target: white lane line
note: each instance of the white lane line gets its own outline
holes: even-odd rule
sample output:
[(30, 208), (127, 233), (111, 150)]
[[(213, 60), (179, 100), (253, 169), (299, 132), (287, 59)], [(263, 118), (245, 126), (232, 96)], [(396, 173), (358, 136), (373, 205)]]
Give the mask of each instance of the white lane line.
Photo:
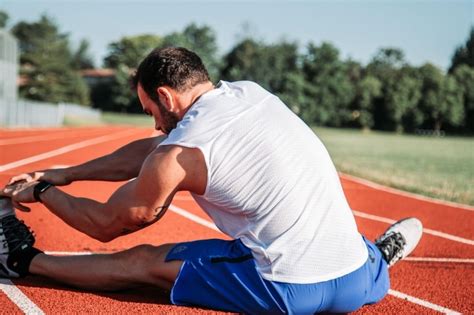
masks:
[(395, 290), (389, 289), (388, 294), (389, 294), (396, 297), (425, 307), (445, 314), (455, 315), (462, 314), (458, 312), (438, 305), (418, 298), (411, 296), (401, 292)]
[(214, 223), (204, 219), (185, 210), (174, 205), (170, 205), (169, 210), (170, 210), (182, 216), (200, 224), (204, 226), (219, 232), (221, 232)]
[(0, 172), (2, 172), (42, 160), (66, 153), (89, 146), (109, 141), (136, 133), (142, 130), (132, 129), (127, 130), (109, 135), (102, 136), (69, 145), (47, 152), (34, 156), (17, 161), (2, 165), (0, 165)]
[(18, 288), (13, 284), (11, 280), (5, 279), (0, 278), (0, 288), (7, 296), (10, 300), (18, 306), (23, 313), (28, 314), (44, 314), (44, 312), (33, 302)]
[(448, 258), (428, 257), (407, 257), (403, 259), (403, 261), (422, 262), (427, 262), (448, 263), (465, 263), (469, 264), (474, 263), (474, 259), (468, 259), (470, 258), (465, 259), (459, 258)]
[(449, 206), (461, 209), (463, 210), (474, 211), (474, 207), (467, 205), (454, 202), (446, 201), (417, 194), (404, 191), (386, 186), (364, 179), (343, 173), (339, 172), (340, 177), (344, 178), (375, 189), (406, 197), (407, 197), (423, 201), (428, 201), (437, 204)]
[(44, 251), (45, 254), (50, 255), (67, 256), (71, 256), (86, 255), (99, 254), (99, 252), (81, 251)]
[[(424, 228), (423, 231), (424, 233), (428, 234), (447, 239), (453, 241), (469, 245), (473, 245), (474, 247), (474, 240), (464, 238), (446, 233), (426, 228)], [(376, 221), (392, 224), (396, 222), (396, 220), (369, 214), (362, 212), (354, 210), (353, 211), (354, 215), (360, 217)]]

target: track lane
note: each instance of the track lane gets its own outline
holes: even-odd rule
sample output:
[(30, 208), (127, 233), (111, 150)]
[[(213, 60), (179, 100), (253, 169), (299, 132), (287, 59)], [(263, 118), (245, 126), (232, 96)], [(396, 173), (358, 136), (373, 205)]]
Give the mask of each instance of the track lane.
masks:
[(6, 139), (24, 137), (28, 136), (43, 135), (47, 136), (51, 134), (60, 132), (77, 131), (81, 132), (83, 130), (100, 129), (104, 127), (60, 127), (58, 128), (11, 128), (13, 129), (0, 128), (0, 139)]
[[(422, 255), (426, 256), (433, 253), (433, 250), (431, 246), (435, 246), (441, 244), (439, 251), (434, 251), (435, 255), (442, 254), (439, 256), (435, 256), (429, 255), (432, 257), (444, 257), (451, 253), (452, 254), (466, 253), (471, 254), (469, 247), (461, 246), (455, 247), (450, 253), (449, 248), (452, 248), (453, 244), (447, 240), (441, 241), (436, 241), (436, 237), (430, 236), (426, 242), (424, 237), (419, 249), (414, 253), (418, 256)], [(375, 306), (372, 306), (368, 308), (363, 308), (360, 312), (379, 313), (380, 310), (391, 313), (397, 312), (398, 313), (402, 312), (405, 313), (410, 310), (416, 309), (420, 306), (417, 306), (412, 303), (404, 301), (394, 297), (389, 296), (381, 303)], [(113, 246), (109, 247), (111, 243), (104, 247), (103, 244), (89, 244), (83, 242), (90, 241), (90, 239), (71, 229), (65, 234), (67, 238), (72, 234), (77, 233), (81, 235), (79, 237), (65, 247), (70, 248), (76, 246), (75, 250), (77, 250), (77, 245), (80, 244), (80, 245), (84, 244), (90, 249), (106, 250), (121, 249), (121, 246), (129, 246), (134, 244), (134, 240), (128, 241), (125, 239), (133, 236), (128, 236), (123, 238), (124, 240)], [(110, 151), (109, 145), (112, 146), (111, 144), (107, 144), (99, 148), (95, 148), (92, 150), (83, 150), (86, 151), (71, 157), (67, 153), (58, 160), (54, 159), (47, 161), (47, 165), (60, 164), (73, 165), (93, 157), (87, 157), (93, 154), (96, 156), (106, 153), (99, 153), (96, 151), (105, 150)], [(54, 230), (65, 229), (69, 229), (58, 219), (53, 216), (49, 217), (47, 210), (35, 209), (34, 210), (41, 214), (34, 225), (40, 227), (39, 232), (44, 235), (45, 223), (46, 222), (48, 226), (52, 226), (52, 231), (47, 231), (51, 239), (51, 232), (54, 236)], [(377, 207), (377, 199), (375, 199), (365, 197), (365, 199), (370, 200), (370, 203), (366, 201), (359, 209), (379, 215), (383, 215), (387, 216), (397, 214), (395, 211), (390, 212), (389, 206), (385, 206), (382, 199), (382, 206)], [(364, 234), (376, 236), (386, 228), (387, 224), (374, 222), (368, 223), (363, 221), (371, 221), (358, 218), (357, 219), (359, 226)], [(178, 197), (182, 198), (174, 203), (189, 210), (204, 218), (208, 217), (195, 205), (193, 207), (194, 202), (190, 200), (190, 196), (185, 194), (179, 194)], [(345, 183), (343, 179), (344, 188), (351, 204), (351, 205), (355, 202), (361, 202), (350, 193), (352, 188), (352, 194), (359, 195), (367, 193), (367, 187), (361, 186), (354, 186), (353, 183)], [(140, 242), (145, 241), (153, 236), (158, 236), (161, 240), (166, 241), (166, 239), (170, 239), (170, 236), (165, 234), (161, 235), (160, 233), (172, 233), (174, 232), (168, 232), (161, 228), (155, 230), (155, 226), (149, 228), (139, 233), (143, 232), (143, 236), (140, 238)], [(433, 274), (429, 273), (425, 270), (421, 270), (420, 273), (427, 274), (426, 278), (432, 283), (434, 278), (436, 281), (436, 269), (444, 270), (446, 269), (444, 264), (439, 264), (439, 266), (432, 267), (424, 269), (432, 269), (434, 270)], [(90, 190), (90, 184), (83, 183), (76, 183), (81, 185), (83, 184), (87, 187), (77, 187), (71, 186), (66, 189), (72, 189), (72, 192), (82, 191), (84, 189)], [(437, 222), (439, 221), (444, 222), (446, 217), (443, 211), (434, 211), (435, 216), (440, 216), (433, 222)], [(405, 272), (391, 277), (395, 280), (400, 281), (404, 286), (406, 281), (405, 279)], [(102, 194), (102, 198), (106, 197), (107, 193), (110, 193), (114, 188), (99, 187), (93, 191), (104, 190)], [(190, 229), (187, 227), (186, 219), (181, 219), (178, 224), (183, 227), (184, 233)], [(462, 276), (466, 272), (472, 276), (472, 270), (466, 270), (459, 272), (455, 272), (456, 277)], [(456, 296), (451, 300), (462, 301), (466, 304), (465, 296)], [(45, 245), (59, 245), (58, 242), (50, 242), (49, 244), (46, 238), (41, 241), (41, 242), (45, 242)], [(170, 211), (163, 219), (163, 221), (158, 223), (158, 228), (160, 223), (164, 223), (167, 218), (172, 216)], [(399, 268), (410, 268), (408, 267), (403, 267), (403, 264), (416, 264), (413, 262), (402, 262)], [(30, 224), (31, 217), (28, 213), (24, 216)], [(465, 288), (465, 284), (461, 283), (461, 290), (463, 287), (465, 292), (471, 292)], [(0, 182), (4, 181), (5, 174), (0, 174)], [(431, 294), (438, 296), (439, 292), (435, 290)], [(425, 313), (429, 310), (425, 308), (421, 307), (422, 312)], [(172, 310), (177, 310), (182, 309), (176, 307), (170, 306)], [(386, 212), (378, 212), (379, 208), (384, 208)], [(467, 220), (472, 220), (471, 216), (467, 216)], [(174, 233), (178, 233), (181, 231), (175, 229)], [(65, 162), (65, 159), (70, 159), (70, 162)], [(393, 201), (388, 204), (396, 205)], [(132, 292), (124, 294), (126, 295), (133, 294)], [(467, 303), (468, 307), (472, 307), (473, 306)], [(147, 131), (145, 135), (149, 135), (149, 131)], [(57, 303), (61, 303), (61, 301), (57, 299)], [(119, 183), (115, 183), (112, 185), (119, 185)], [(37, 163), (36, 163), (32, 165), (36, 167)], [(61, 290), (61, 285), (57, 290)], [(133, 304), (135, 308), (138, 304)], [(451, 281), (450, 278), (449, 276), (447, 280)], [(430, 241), (430, 239), (435, 239), (434, 241)], [(427, 298), (427, 300), (435, 302)], [(436, 287), (431, 284), (431, 287)], [(64, 238), (57, 238), (62, 240)], [(408, 290), (411, 288), (404, 288)], [(123, 303), (122, 301), (117, 304)], [(113, 144), (117, 146), (117, 143)], [(94, 187), (97, 183), (94, 183)], [(23, 214), (19, 215), (23, 217)], [(398, 217), (394, 217), (396, 220)], [(42, 221), (38, 220), (42, 218)], [(39, 240), (37, 244), (40, 244)], [(54, 221), (55, 218), (57, 222)], [(200, 233), (202, 232), (196, 231)], [(192, 238), (194, 238), (193, 234)], [(449, 271), (447, 271), (448, 275)]]
[(3, 145), (5, 143), (23, 143), (41, 141), (47, 141), (50, 139), (59, 139), (63, 137), (73, 136), (77, 136), (79, 134), (86, 135), (89, 133), (99, 132), (103, 132), (107, 129), (123, 129), (127, 127), (111, 126), (106, 128), (102, 127), (85, 127), (63, 128), (51, 129), (46, 131), (36, 130), (28, 132), (22, 131), (17, 132), (13, 131), (9, 132), (0, 132), (0, 145)]

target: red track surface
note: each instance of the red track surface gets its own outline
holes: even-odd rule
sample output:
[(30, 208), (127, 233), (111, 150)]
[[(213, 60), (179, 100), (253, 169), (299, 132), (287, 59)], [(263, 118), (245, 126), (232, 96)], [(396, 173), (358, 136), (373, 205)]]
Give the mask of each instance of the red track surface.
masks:
[[(342, 183), (351, 207), (363, 215), (356, 218), (360, 231), (370, 239), (375, 239), (389, 224), (366, 217), (367, 214), (395, 220), (408, 216), (416, 216), (421, 219), (426, 228), (447, 234), (448, 238), (425, 233), (419, 246), (412, 257), (471, 259), (463, 262), (402, 261), (390, 270), (392, 289), (423, 301), (413, 302), (390, 294), (375, 306), (367, 306), (356, 313), (363, 314), (402, 314), (436, 313), (434, 309), (470, 313), (474, 313), (474, 228), (474, 211), (416, 199), (369, 187), (344, 177)], [(107, 153), (135, 139), (149, 136), (152, 130), (124, 127), (94, 128), (0, 131), (0, 167), (16, 161), (48, 152), (72, 144), (107, 135), (118, 135), (118, 137), (34, 162), (8, 169), (0, 173), (0, 185), (4, 185), (11, 176), (24, 172), (60, 165), (74, 165)], [(158, 223), (135, 234), (123, 237), (106, 244), (95, 241), (67, 226), (41, 205), (33, 204), (31, 213), (18, 213), (37, 233), (37, 246), (45, 251), (66, 252), (107, 252), (125, 249), (143, 243), (158, 244), (208, 238), (226, 238), (223, 234), (188, 219), (171, 211)], [(146, 288), (115, 293), (84, 292), (61, 285), (41, 277), (29, 277), (12, 281), (23, 293), (30, 300), (46, 313), (198, 313), (219, 313), (195, 308), (176, 307), (170, 304), (167, 294), (159, 289)], [(70, 193), (105, 200), (121, 183), (78, 182), (63, 189)], [(209, 220), (187, 193), (180, 193), (172, 204), (202, 218)], [(0, 313), (21, 313), (21, 309), (0, 289)], [(460, 237), (462, 241), (450, 239), (449, 235)], [(421, 306), (425, 302), (431, 303), (435, 306)]]

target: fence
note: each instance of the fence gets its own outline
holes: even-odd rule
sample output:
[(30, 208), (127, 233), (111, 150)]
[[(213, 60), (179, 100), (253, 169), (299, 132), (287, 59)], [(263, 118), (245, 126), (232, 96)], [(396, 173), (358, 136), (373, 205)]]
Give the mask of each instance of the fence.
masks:
[(17, 101), (17, 88), (18, 58), (18, 47), (17, 40), (8, 32), (6, 30), (0, 29), (0, 125), (3, 125), (3, 122), (7, 121), (11, 104), (15, 104)]
[(95, 121), (100, 121), (102, 111), (74, 104), (64, 103), (55, 104), (31, 101), (29, 100), (17, 100), (19, 101), (0, 104), (0, 109), (3, 113), (0, 120), (0, 126), (15, 127), (26, 127), (35, 126), (39, 127), (54, 126), (61, 126), (66, 118), (77, 118), (94, 122)]
[(74, 104), (62, 103), (58, 104), (54, 104), (17, 99), (18, 92), (17, 87), (18, 63), (18, 43), (14, 36), (4, 29), (0, 29), (0, 126), (15, 127), (46, 126), (59, 126), (63, 124), (65, 118), (69, 117), (83, 120), (94, 121), (99, 121), (101, 116), (101, 111)]

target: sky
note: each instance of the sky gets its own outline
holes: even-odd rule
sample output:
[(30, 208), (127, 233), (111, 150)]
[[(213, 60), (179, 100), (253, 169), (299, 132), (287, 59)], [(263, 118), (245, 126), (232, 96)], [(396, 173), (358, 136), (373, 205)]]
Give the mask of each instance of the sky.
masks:
[(248, 0), (236, 1), (200, 0), (190, 1), (136, 0), (54, 0), (0, 0), (0, 10), (6, 11), (10, 17), (7, 29), (19, 21), (34, 22), (45, 13), (54, 19), (61, 31), (69, 33), (72, 44), (76, 46), (83, 37), (90, 42), (90, 53), (99, 67), (107, 53), (107, 45), (125, 36), (148, 33), (162, 35), (181, 30), (193, 21), (199, 25), (207, 25), (215, 30), (220, 55), (227, 53), (245, 33), (269, 43), (284, 39), (298, 42), (302, 50), (310, 41), (318, 45), (325, 41), (330, 42), (338, 48), (343, 59), (351, 58), (366, 65), (381, 47), (396, 47), (402, 49), (408, 62), (416, 67), (429, 61), (445, 70), (449, 67), (455, 48), (466, 42), (470, 29), (474, 24), (474, 0), (423, 1), (419, 0), (403, 1), (362, 1), (356, 0), (334, 1)]

